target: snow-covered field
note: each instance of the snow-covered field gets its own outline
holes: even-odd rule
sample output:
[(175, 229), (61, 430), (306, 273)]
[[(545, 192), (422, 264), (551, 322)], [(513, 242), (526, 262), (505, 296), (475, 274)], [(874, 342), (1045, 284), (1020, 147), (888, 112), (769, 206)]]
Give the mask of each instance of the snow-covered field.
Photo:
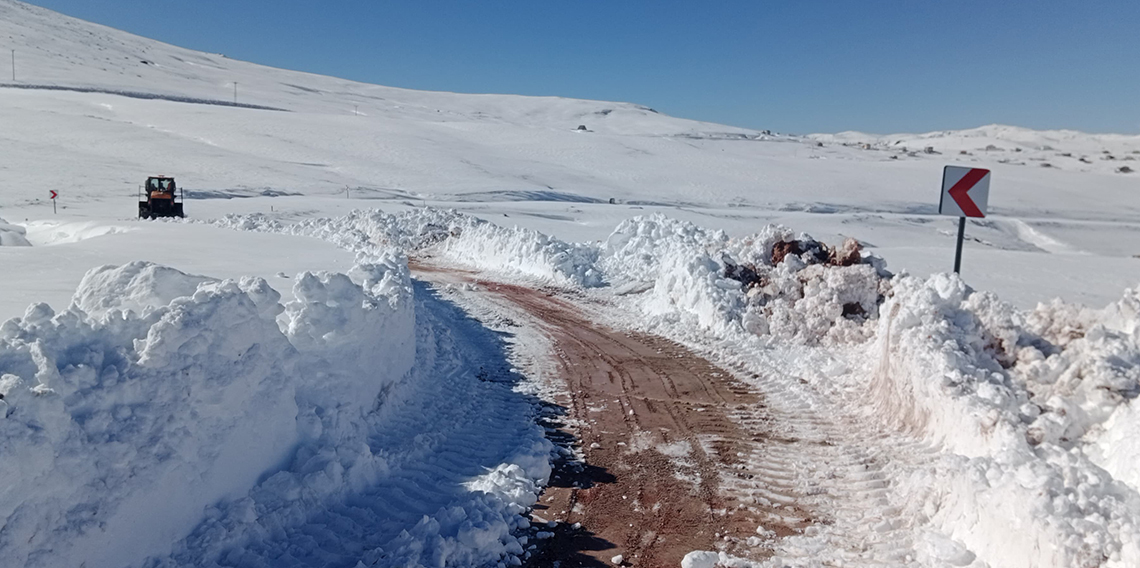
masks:
[[(410, 279), (405, 254), (423, 254), (512, 280), (568, 287), (614, 307), (613, 325), (637, 325), (695, 346), (725, 364), (795, 376), (788, 397), (923, 446), (923, 453), (886, 447), (892, 493), (820, 531), (789, 538), (775, 549), (786, 557), (847, 561), (853, 535), (905, 533), (909, 548), (886, 564), (1002, 566), (1132, 566), (1140, 564), (1140, 370), (1140, 204), (1140, 136), (1033, 131), (1004, 126), (917, 135), (789, 135), (683, 120), (632, 103), (411, 91), (275, 69), (169, 46), (9, 0), (0, 0), (0, 37), (10, 37), (17, 55), (17, 81), (0, 83), (0, 322), (0, 556), (13, 566), (314, 566), (493, 565), (526, 557), (526, 512), (549, 474), (550, 446), (535, 423), (543, 386), (512, 371), (508, 382), (484, 381), (477, 368), (511, 368), (509, 347), (444, 298)], [(941, 170), (948, 163), (993, 169), (989, 218), (968, 223), (962, 278), (950, 276), (956, 219), (936, 216)], [(172, 174), (188, 192), (186, 223), (135, 220), (137, 188), (149, 174)], [(833, 246), (852, 238), (863, 249), (852, 267), (816, 263), (804, 232)], [(773, 263), (773, 244), (796, 241), (803, 250)], [(57, 215), (47, 197), (59, 191)]]

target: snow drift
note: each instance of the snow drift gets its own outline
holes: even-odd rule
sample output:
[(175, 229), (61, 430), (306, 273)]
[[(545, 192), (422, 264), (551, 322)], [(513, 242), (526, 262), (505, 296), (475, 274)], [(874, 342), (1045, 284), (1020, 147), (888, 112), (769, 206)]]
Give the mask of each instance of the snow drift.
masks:
[[(686, 319), (714, 333), (726, 333), (743, 328), (805, 342), (817, 341), (827, 334), (859, 333), (855, 324), (844, 323), (876, 317), (884, 286), (885, 262), (860, 250), (856, 241), (834, 249), (782, 226), (767, 226), (759, 234), (737, 239), (659, 214), (631, 219), (620, 224), (603, 244), (568, 243), (536, 231), (504, 227), (458, 212), (428, 208), (392, 214), (377, 210), (353, 212), (343, 217), (314, 219), (288, 225), (263, 215), (229, 215), (210, 223), (235, 229), (276, 232), (323, 238), (355, 251), (401, 250), (424, 258), (438, 257), (457, 265), (564, 286), (613, 289), (617, 294), (634, 297), (639, 309), (655, 317)], [(779, 244), (786, 245), (778, 258), (773, 258), (772, 250)]]

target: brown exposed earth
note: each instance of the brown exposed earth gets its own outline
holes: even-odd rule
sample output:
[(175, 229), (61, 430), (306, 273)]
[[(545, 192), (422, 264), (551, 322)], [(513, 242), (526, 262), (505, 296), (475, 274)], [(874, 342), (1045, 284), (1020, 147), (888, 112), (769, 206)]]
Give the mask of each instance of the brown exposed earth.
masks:
[[(724, 549), (752, 557), (764, 554), (765, 546), (741, 546), (761, 526), (769, 539), (792, 534), (812, 523), (811, 514), (799, 507), (792, 485), (794, 475), (755, 470), (755, 456), (764, 452), (763, 445), (781, 443), (765, 413), (765, 401), (731, 374), (676, 343), (652, 335), (615, 330), (594, 322), (576, 305), (559, 297), (559, 292), (480, 280), (467, 276), (497, 303), (526, 313), (540, 332), (549, 336), (558, 364), (558, 379), (566, 383), (555, 403), (565, 409), (552, 435), (575, 447), (577, 458), (558, 462), (550, 483), (534, 512), (535, 522), (545, 530), (527, 566), (609, 566), (613, 557), (622, 554), (624, 566), (677, 567), (688, 551)], [(416, 273), (430, 280), (440, 275), (429, 267), (416, 264)], [(780, 487), (764, 487), (771, 479), (788, 480)]]

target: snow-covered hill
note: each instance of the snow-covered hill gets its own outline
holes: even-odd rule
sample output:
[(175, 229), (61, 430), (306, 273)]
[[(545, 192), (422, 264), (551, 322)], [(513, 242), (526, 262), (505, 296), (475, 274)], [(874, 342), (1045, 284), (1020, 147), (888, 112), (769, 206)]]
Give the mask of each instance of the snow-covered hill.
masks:
[[(562, 99), (497, 95), (488, 97), (408, 90), (355, 82), (306, 73), (277, 69), (230, 59), (226, 55), (188, 50), (71, 17), (14, 0), (1, 0), (0, 5), (0, 35), (7, 38), (6, 45), (16, 51), (18, 86), (49, 85), (55, 87), (133, 94), (205, 103), (233, 104), (233, 82), (239, 82), (238, 104), (268, 107), (297, 112), (353, 114), (354, 106), (402, 117), (437, 121), (456, 116), (484, 115), (487, 120), (527, 121), (533, 124), (572, 121), (606, 109), (616, 114), (609, 119), (620, 129), (623, 115), (652, 114), (651, 110), (636, 105)], [(660, 133), (700, 130), (698, 123), (666, 118), (656, 123)]]

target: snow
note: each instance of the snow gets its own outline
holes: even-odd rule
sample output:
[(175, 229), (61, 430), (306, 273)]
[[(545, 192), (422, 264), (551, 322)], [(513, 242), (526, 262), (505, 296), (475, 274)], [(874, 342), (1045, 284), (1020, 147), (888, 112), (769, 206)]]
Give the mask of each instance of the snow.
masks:
[[(173, 538), (190, 530), (200, 519), (200, 510), (211, 503), (242, 493), (268, 467), (282, 460), (295, 442), (297, 408), (293, 394), (298, 386), (293, 351), (271, 316), (264, 316), (249, 291), (264, 283), (257, 280), (210, 282), (149, 266), (129, 265), (118, 275), (113, 268), (90, 274), (77, 294), (76, 306), (57, 315), (46, 304), (31, 306), (21, 320), (11, 320), (2, 327), (7, 414), (3, 424), (4, 479), (8, 480), (0, 510), (6, 519), (3, 547), (9, 559), (21, 565), (124, 565), (146, 555), (168, 552)], [(164, 294), (153, 287), (171, 281), (193, 293), (134, 315), (108, 306), (102, 316), (88, 316), (77, 306), (94, 297), (127, 295), (132, 308)]]
[(175, 269), (142, 261), (136, 261), (120, 267), (107, 265), (90, 270), (82, 279), (72, 301), (73, 305), (90, 316), (101, 317), (113, 310), (144, 315), (157, 308), (170, 304), (174, 299), (192, 296), (200, 284), (214, 281), (210, 278), (188, 275)]
[(1136, 136), (1109, 134), (1092, 135), (1070, 130), (1037, 131), (1013, 126), (995, 124), (967, 130), (933, 132), (921, 134), (895, 134), (882, 136), (857, 132), (810, 135), (810, 139), (828, 143), (861, 146), (868, 146), (867, 150), (901, 153), (931, 151), (952, 156), (955, 160), (969, 162), (995, 159), (1000, 163), (1012, 162), (1081, 171), (1113, 173), (1120, 168), (1119, 160), (1130, 162), (1136, 159), (1132, 153), (1138, 140)]
[[(899, 560), (923, 566), (1132, 566), (1140, 564), (1140, 335), (1135, 176), (1121, 169), (1140, 160), (1140, 137), (986, 126), (971, 130), (883, 136), (855, 133), (801, 136), (754, 131), (669, 117), (635, 104), (557, 98), (435, 93), (378, 86), (260, 66), (154, 42), (10, 0), (0, 0), (0, 30), (17, 49), (18, 81), (0, 85), (0, 150), (6, 157), (0, 200), (0, 479), (0, 549), (9, 564), (28, 566), (364, 566), (518, 564), (525, 553), (528, 512), (550, 475), (551, 446), (535, 423), (541, 379), (517, 375), (502, 339), (409, 275), (408, 255), (531, 285), (557, 286), (607, 307), (599, 319), (668, 336), (764, 378), (753, 384), (848, 427), (891, 491), (784, 540), (759, 530), (751, 544), (777, 553), (768, 565), (880, 560), (883, 543), (904, 542)], [(991, 216), (968, 223), (963, 275), (948, 274), (957, 222), (934, 215), (942, 165), (992, 168)], [(143, 222), (134, 218), (138, 183), (153, 173), (173, 174), (188, 191), (188, 221)], [(694, 551), (682, 566), (747, 566), (751, 562), (716, 551)], [(833, 494), (846, 488), (839, 466), (819, 483)], [(479, 368), (496, 369), (503, 381), (480, 380)], [(680, 460), (691, 447), (661, 447)], [(232, 104), (232, 81), (240, 81), (239, 105)], [(58, 216), (46, 197), (58, 190)]]
[(1114, 411), (1108, 420), (1103, 423), (1103, 432), (1096, 440), (1090, 450), (1090, 459), (1110, 473), (1114, 478), (1123, 482), (1134, 488), (1140, 488), (1140, 473), (1135, 466), (1140, 460), (1140, 409), (1130, 403)]
[[(419, 437), (389, 430), (395, 425), (375, 409), (377, 396), (407, 400), (418, 389), (427, 389), (437, 417), (455, 419), (427, 376), (406, 384), (415, 355), (456, 357), (453, 348), (435, 353), (417, 330), (416, 315), (406, 264), (390, 256), (356, 266), (349, 274), (304, 273), (295, 280), (292, 300), (286, 301), (261, 278), (215, 281), (144, 262), (95, 269), (85, 276), (71, 307), (57, 315), (41, 303), (0, 328), (3, 401), (3, 476), (11, 481), (0, 499), (0, 512), (6, 519), (3, 547), (9, 559), (26, 566), (72, 565), (121, 566), (173, 554), (159, 565), (201, 564), (244, 541), (246, 559), (276, 559), (274, 565), (308, 566), (313, 552), (281, 558), (264, 527), (289, 532), (320, 503), (333, 512), (337, 502), (391, 501), (392, 494), (367, 494), (399, 461), (417, 458), (392, 453), (408, 442), (423, 443)], [(479, 563), (522, 552), (513, 535), (550, 472), (550, 445), (530, 419), (529, 403), (498, 394), (465, 411), (482, 414), (502, 406), (498, 428), (508, 434), (502, 444), (491, 443), (480, 430), (465, 433), (485, 436), (478, 453), (498, 465), (465, 483), (467, 493), (423, 511), (434, 515), (404, 532), (370, 534), (379, 558), (450, 558), (457, 563)], [(442, 483), (447, 466), (409, 483)], [(417, 412), (412, 431), (422, 431), (425, 415)], [(457, 378), (477, 382), (458, 362)], [(377, 428), (387, 429), (395, 441), (385, 444)], [(420, 372), (440, 372), (441, 366), (420, 364)], [(413, 500), (399, 516), (414, 515)], [(415, 495), (407, 486), (399, 494)]]
[(709, 551), (694, 551), (687, 554), (683, 559), (681, 564), (682, 568), (716, 568), (720, 560), (720, 556), (718, 553)]
[(10, 224), (2, 218), (0, 218), (0, 246), (32, 246), (26, 237), (27, 230), (24, 226)]
[[(0, 320), (22, 315), (29, 303), (40, 302), (66, 307), (88, 269), (107, 264), (120, 265), (143, 260), (174, 268), (187, 273), (206, 275), (220, 279), (239, 279), (244, 276), (258, 276), (286, 290), (291, 286), (290, 277), (306, 270), (326, 270), (347, 271), (353, 266), (354, 254), (327, 242), (311, 238), (272, 236), (221, 230), (210, 227), (171, 223), (149, 223), (137, 221), (49, 221), (29, 223), (27, 236), (33, 247), (0, 247), (0, 267), (19, 267), (19, 271), (0, 268), (4, 294), (0, 294)], [(88, 238), (66, 242), (54, 242), (53, 237), (66, 233), (72, 236), (80, 233), (73, 228), (91, 223), (100, 227), (97, 235), (88, 229)], [(126, 227), (132, 230), (110, 230), (114, 227)], [(269, 254), (265, 251), (286, 251)]]

